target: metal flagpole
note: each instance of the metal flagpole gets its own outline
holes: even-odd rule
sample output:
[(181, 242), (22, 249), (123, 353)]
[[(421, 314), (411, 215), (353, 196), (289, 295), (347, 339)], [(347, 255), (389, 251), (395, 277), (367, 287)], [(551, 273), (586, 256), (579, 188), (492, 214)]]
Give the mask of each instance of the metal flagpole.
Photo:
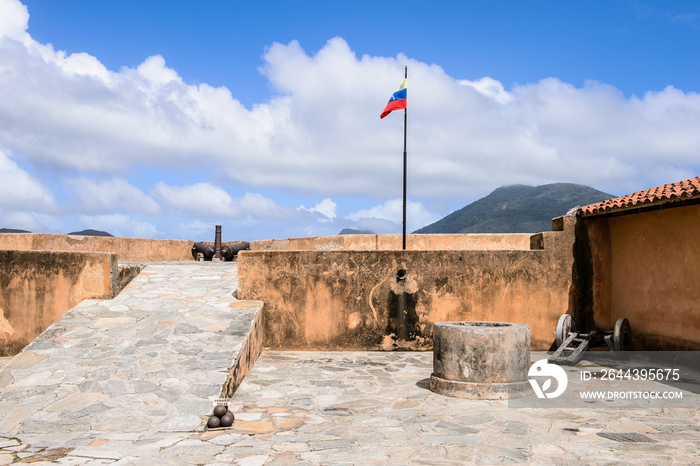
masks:
[[(406, 148), (407, 134), (407, 105), (404, 109), (404, 138), (403, 161), (403, 217), (402, 221), (403, 227), (403, 250), (406, 250), (406, 214), (407, 194), (406, 196), (407, 188), (407, 152)], [(407, 79), (407, 65), (405, 65), (405, 79)]]

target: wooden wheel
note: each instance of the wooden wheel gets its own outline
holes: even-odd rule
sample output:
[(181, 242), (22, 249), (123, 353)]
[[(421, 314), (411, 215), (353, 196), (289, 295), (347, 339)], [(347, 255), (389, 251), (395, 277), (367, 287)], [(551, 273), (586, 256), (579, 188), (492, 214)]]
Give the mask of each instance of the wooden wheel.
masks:
[(560, 316), (557, 326), (556, 333), (556, 342), (557, 348), (561, 346), (563, 342), (567, 339), (570, 334), (576, 332), (575, 324), (572, 316), (568, 314), (563, 314), (565, 315)]
[(615, 351), (627, 351), (631, 346), (631, 327), (627, 318), (621, 318), (616, 321), (613, 333), (613, 343)]

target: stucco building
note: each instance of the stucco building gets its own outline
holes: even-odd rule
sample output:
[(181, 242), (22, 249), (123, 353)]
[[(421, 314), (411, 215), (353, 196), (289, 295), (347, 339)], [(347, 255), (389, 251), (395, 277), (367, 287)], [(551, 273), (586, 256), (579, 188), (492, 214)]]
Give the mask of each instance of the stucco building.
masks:
[(634, 350), (700, 350), (700, 176), (691, 179), (638, 192), (580, 208), (577, 214), (582, 225), (577, 230), (577, 255), (590, 260), (578, 261), (578, 274), (580, 301), (575, 317), (580, 326), (610, 330), (619, 316), (628, 318), (632, 326)]

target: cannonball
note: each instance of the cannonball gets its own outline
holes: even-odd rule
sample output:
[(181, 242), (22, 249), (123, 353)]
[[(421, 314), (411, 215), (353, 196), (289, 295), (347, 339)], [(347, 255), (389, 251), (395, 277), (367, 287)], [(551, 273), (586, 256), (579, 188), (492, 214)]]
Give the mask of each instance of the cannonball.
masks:
[(220, 427), (221, 423), (221, 420), (216, 416), (212, 416), (208, 419), (207, 423), (207, 427), (210, 428), (216, 428)]
[(223, 427), (229, 427), (233, 425), (234, 419), (234, 415), (229, 410), (221, 419), (219, 424)]
[(227, 406), (220, 405), (216, 405), (218, 406), (214, 407), (213, 414), (218, 417), (220, 418), (224, 415), (225, 415), (228, 410)]

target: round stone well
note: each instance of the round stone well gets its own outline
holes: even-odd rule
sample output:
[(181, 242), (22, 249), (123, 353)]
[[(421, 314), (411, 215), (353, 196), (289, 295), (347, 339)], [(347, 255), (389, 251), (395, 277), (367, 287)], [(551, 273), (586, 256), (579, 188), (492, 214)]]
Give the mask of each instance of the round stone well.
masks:
[(503, 399), (520, 394), (529, 387), (527, 374), (530, 363), (530, 325), (514, 323), (478, 321), (435, 322), (433, 329), (433, 373), (430, 378), (430, 388), (433, 392), (454, 397), (474, 399)]

